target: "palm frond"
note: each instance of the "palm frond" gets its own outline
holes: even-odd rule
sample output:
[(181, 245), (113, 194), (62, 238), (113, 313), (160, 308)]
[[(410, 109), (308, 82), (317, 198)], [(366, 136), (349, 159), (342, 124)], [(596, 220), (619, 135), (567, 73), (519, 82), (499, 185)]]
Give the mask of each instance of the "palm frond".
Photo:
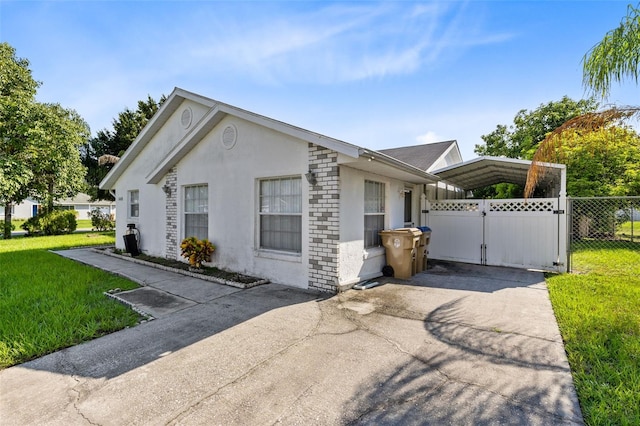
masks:
[(525, 200), (531, 196), (539, 182), (544, 178), (547, 168), (543, 167), (543, 163), (563, 163), (564, 157), (562, 147), (565, 140), (563, 136), (569, 133), (573, 133), (579, 135), (601, 130), (606, 130), (610, 129), (613, 134), (615, 130), (614, 126), (622, 123), (633, 118), (640, 118), (640, 107), (636, 106), (628, 106), (618, 107), (614, 106), (604, 110), (583, 114), (568, 121), (548, 134), (545, 138), (539, 145), (533, 157), (531, 165), (528, 172), (524, 193)]
[(120, 158), (116, 156), (112, 155), (107, 154), (100, 156), (98, 159), (98, 165), (101, 166), (107, 164), (114, 164), (118, 162)]

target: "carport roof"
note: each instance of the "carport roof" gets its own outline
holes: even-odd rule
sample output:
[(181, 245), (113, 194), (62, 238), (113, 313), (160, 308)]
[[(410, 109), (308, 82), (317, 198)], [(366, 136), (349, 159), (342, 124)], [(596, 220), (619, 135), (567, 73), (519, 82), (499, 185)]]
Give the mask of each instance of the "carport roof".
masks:
[[(436, 176), (465, 190), (471, 190), (498, 183), (513, 183), (525, 186), (529, 168), (532, 161), (497, 157), (479, 157), (472, 160), (449, 166), (432, 172)], [(563, 164), (541, 163), (546, 170), (544, 176), (539, 183), (538, 187), (552, 187), (561, 188), (562, 172), (565, 168)]]

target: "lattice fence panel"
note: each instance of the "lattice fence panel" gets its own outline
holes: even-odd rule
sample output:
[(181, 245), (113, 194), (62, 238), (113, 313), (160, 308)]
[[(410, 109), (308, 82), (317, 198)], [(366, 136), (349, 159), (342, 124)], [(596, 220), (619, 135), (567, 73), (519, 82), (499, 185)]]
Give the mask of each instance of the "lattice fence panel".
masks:
[(507, 201), (489, 201), (489, 211), (492, 212), (553, 212), (554, 210), (555, 200), (545, 200), (541, 201), (531, 200), (511, 200)]
[(475, 212), (479, 210), (479, 202), (468, 202), (446, 201), (440, 202), (431, 202), (431, 210), (438, 211), (446, 211), (469, 212)]

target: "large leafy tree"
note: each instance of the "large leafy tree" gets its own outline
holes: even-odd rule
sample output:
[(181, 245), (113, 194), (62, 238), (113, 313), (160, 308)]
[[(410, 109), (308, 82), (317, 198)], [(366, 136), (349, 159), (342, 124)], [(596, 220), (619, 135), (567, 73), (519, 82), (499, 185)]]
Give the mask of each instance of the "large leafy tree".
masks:
[[(531, 159), (539, 145), (548, 133), (559, 127), (568, 120), (597, 109), (597, 102), (592, 99), (574, 101), (565, 95), (560, 101), (554, 101), (544, 104), (533, 110), (520, 110), (516, 115), (511, 125), (498, 125), (494, 131), (482, 137), (484, 144), (475, 146), (475, 153), (482, 156), (491, 156), (521, 159)], [(501, 183), (487, 187), (474, 189), (474, 197), (483, 198), (518, 198), (524, 196), (524, 190), (522, 186), (510, 183)]]
[(118, 115), (112, 122), (113, 130), (104, 129), (97, 132), (96, 136), (89, 141), (82, 151), (82, 163), (88, 170), (87, 174), (88, 194), (94, 199), (114, 200), (110, 193), (98, 188), (99, 183), (113, 166), (113, 161), (108, 161), (104, 164), (99, 164), (99, 158), (107, 156), (115, 160), (124, 153), (166, 99), (164, 95), (157, 102), (149, 95), (146, 100), (138, 101), (137, 110), (127, 108)]
[(485, 144), (475, 146), (475, 153), (482, 156), (504, 156), (509, 158), (526, 159), (531, 159), (539, 144), (546, 136), (550, 132), (554, 130), (570, 119), (596, 110), (598, 105), (593, 99), (575, 101), (565, 95), (560, 101), (553, 101), (546, 104), (542, 104), (534, 110), (521, 110), (516, 114), (512, 125), (498, 125), (494, 131), (486, 135), (481, 136)]
[(36, 91), (40, 84), (32, 78), (28, 60), (16, 57), (16, 51), (7, 43), (0, 43), (0, 205), (4, 206), (5, 218), (3, 233), (5, 238), (10, 237), (11, 214), (12, 206), (28, 196), (28, 189), (27, 185), (33, 176), (33, 172), (30, 166), (33, 155), (28, 137), (29, 123), (35, 101)]
[(34, 176), (29, 186), (31, 194), (45, 205), (48, 212), (53, 209), (54, 201), (66, 197), (73, 197), (85, 187), (85, 180), (86, 170), (80, 159), (80, 148), (86, 144), (90, 136), (89, 128), (85, 121), (73, 110), (65, 109), (57, 104), (36, 104), (35, 112), (33, 118), (38, 125), (31, 130), (31, 137), (36, 148), (39, 153), (37, 163), (33, 165)]
[(11, 238), (11, 214), (12, 206), (31, 196), (52, 206), (53, 200), (77, 193), (84, 178), (84, 170), (79, 161), (79, 147), (85, 142), (88, 135), (88, 128), (76, 113), (54, 104), (44, 104), (36, 102), (35, 95), (40, 83), (33, 79), (28, 60), (17, 57), (15, 49), (7, 43), (0, 43), (0, 205), (4, 206), (5, 219), (3, 227), (4, 238)]

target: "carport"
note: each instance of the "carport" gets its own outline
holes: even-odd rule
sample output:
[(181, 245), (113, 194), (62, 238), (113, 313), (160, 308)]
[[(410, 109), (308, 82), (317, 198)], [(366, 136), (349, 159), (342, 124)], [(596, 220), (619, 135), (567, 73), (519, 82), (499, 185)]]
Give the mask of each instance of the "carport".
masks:
[[(433, 230), (429, 251), (429, 258), (479, 264), (565, 272), (567, 253), (566, 210), (566, 168), (563, 164), (542, 163), (543, 176), (538, 185), (538, 189), (545, 198), (509, 199), (425, 200), (423, 207), (423, 222)], [(445, 181), (467, 191), (498, 183), (512, 183), (525, 185), (531, 161), (496, 157), (480, 157), (475, 159), (431, 172)]]

